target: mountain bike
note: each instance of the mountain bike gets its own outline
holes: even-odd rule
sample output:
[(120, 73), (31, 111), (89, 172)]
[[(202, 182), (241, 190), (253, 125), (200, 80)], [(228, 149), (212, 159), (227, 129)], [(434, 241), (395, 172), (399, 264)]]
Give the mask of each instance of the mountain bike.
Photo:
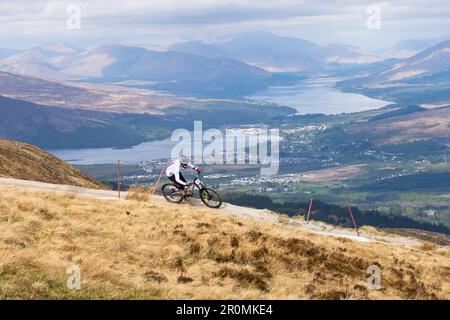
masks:
[(180, 189), (173, 183), (167, 183), (162, 186), (162, 193), (164, 197), (168, 202), (175, 203), (180, 203), (184, 200), (185, 201), (189, 201), (194, 195), (194, 191), (197, 187), (199, 194), (200, 200), (207, 206), (211, 208), (220, 208), (222, 204), (222, 200), (220, 196), (217, 192), (210, 188), (206, 187), (206, 185), (200, 180), (198, 174), (193, 181), (188, 183), (185, 189), (186, 195), (183, 196)]

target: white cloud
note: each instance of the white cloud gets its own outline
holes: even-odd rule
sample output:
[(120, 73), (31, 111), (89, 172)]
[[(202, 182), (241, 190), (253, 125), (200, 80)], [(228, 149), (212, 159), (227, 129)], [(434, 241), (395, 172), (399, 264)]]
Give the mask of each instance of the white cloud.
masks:
[[(36, 38), (63, 39), (70, 36), (65, 21), (67, 14), (66, 10), (68, 5), (79, 5), (82, 13), (82, 29), (78, 32), (77, 37), (111, 39), (145, 40), (146, 34), (155, 37), (158, 33), (161, 38), (194, 38), (200, 35), (210, 35), (214, 32), (220, 35), (260, 29), (300, 36), (321, 42), (347, 41), (351, 43), (351, 34), (362, 43), (366, 41), (369, 45), (376, 38), (378, 42), (384, 36), (391, 41), (409, 34), (412, 38), (419, 37), (423, 34), (445, 33), (450, 15), (450, 2), (446, 0), (431, 0), (427, 1), (411, 0), (384, 1), (356, 0), (319, 1), (309, 0), (144, 0), (32, 0), (0, 1), (0, 41), (7, 44), (14, 36), (29, 35), (24, 41), (32, 41), (33, 34)], [(377, 3), (382, 9), (382, 30), (370, 33), (365, 27), (366, 7)]]

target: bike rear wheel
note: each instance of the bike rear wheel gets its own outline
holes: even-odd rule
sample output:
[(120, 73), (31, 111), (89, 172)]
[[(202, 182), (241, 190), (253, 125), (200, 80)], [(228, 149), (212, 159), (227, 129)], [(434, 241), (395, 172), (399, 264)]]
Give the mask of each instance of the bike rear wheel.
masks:
[(220, 196), (217, 192), (213, 190), (208, 188), (203, 188), (205, 189), (200, 190), (200, 198), (203, 203), (207, 206), (211, 208), (220, 208), (222, 204), (222, 200)]
[(168, 202), (175, 203), (180, 203), (183, 199), (183, 197), (179, 188), (173, 184), (169, 183), (162, 186), (162, 193), (164, 197)]

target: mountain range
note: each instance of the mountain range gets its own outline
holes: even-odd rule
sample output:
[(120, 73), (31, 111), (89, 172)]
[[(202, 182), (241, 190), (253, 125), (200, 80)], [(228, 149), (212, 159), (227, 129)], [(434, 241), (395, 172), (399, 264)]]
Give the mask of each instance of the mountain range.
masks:
[(299, 38), (278, 36), (267, 32), (253, 32), (240, 34), (224, 42), (209, 44), (198, 41), (192, 41), (177, 43), (169, 47), (170, 51), (184, 52), (207, 57), (231, 57), (245, 62), (249, 64), (258, 66), (270, 71), (279, 72), (318, 71), (323, 69), (327, 63), (357, 64), (375, 62), (381, 59), (365, 52), (360, 48), (350, 45), (337, 43), (324, 45), (320, 45), (310, 41)]
[(51, 48), (45, 47), (37, 47), (18, 53), (0, 61), (0, 70), (13, 73), (35, 76), (45, 79), (87, 81), (101, 83), (129, 82), (134, 81), (131, 86), (164, 90), (187, 93), (194, 93), (214, 95), (239, 95), (283, 81), (283, 77), (276, 76), (268, 71), (232, 58), (213, 58), (178, 52), (167, 52), (151, 51), (143, 48), (123, 45), (106, 45), (86, 51), (77, 51), (64, 47)]
[(0, 70), (8, 72), (30, 75), (46, 78), (60, 79), (113, 77), (141, 79), (157, 81), (178, 80), (196, 80), (201, 79), (216, 80), (222, 73), (224, 78), (242, 78), (243, 74), (255, 77), (269, 77), (271, 72), (312, 71), (322, 70), (327, 63), (360, 64), (378, 61), (381, 59), (352, 45), (336, 43), (323, 45), (299, 38), (278, 36), (267, 32), (241, 33), (221, 43), (205, 43), (198, 41), (179, 42), (169, 47), (167, 51), (153, 51), (138, 47), (119, 45), (107, 45), (88, 50), (81, 50), (62, 45), (48, 44), (18, 52), (13, 51), (3, 54), (0, 49)]
[(295, 110), (262, 103), (251, 103), (241, 99), (247, 94), (274, 84), (288, 84), (303, 77), (332, 74), (349, 79), (337, 83), (340, 89), (406, 105), (435, 106), (450, 106), (450, 41), (443, 41), (408, 58), (378, 61), (377, 57), (367, 55), (355, 47), (343, 44), (319, 45), (303, 39), (277, 36), (266, 32), (241, 34), (219, 43), (185, 42), (172, 45), (168, 51), (154, 51), (139, 47), (122, 45), (106, 45), (87, 50), (60, 45), (45, 45), (18, 52), (11, 50), (0, 62), (0, 70), (0, 109), (2, 116), (0, 134), (11, 139), (19, 139), (46, 147), (124, 146), (167, 136), (167, 130), (192, 119), (204, 120), (214, 126), (249, 123), (268, 123), (275, 117), (291, 115)]
[(61, 80), (65, 78), (59, 71), (60, 66), (70, 57), (77, 52), (76, 50), (63, 45), (58, 45), (53, 44), (49, 45), (42, 45), (26, 50), (7, 55), (4, 59), (0, 60), (0, 70), (13, 73), (40, 77), (46, 79), (56, 79)]
[(450, 40), (450, 35), (445, 36), (433, 38), (417, 39), (408, 39), (401, 41), (394, 46), (382, 55), (386, 58), (394, 58), (405, 59), (411, 57), (428, 48), (436, 45), (447, 40)]
[(338, 43), (323, 45), (299, 38), (278, 36), (267, 32), (253, 32), (236, 35), (225, 41), (212, 44), (195, 41), (177, 43), (171, 46), (165, 51), (148, 50), (141, 47), (115, 44), (105, 45), (87, 50), (74, 48), (59, 44), (47, 44), (19, 52), (11, 51), (0, 56), (0, 71), (59, 81), (80, 81), (98, 83), (111, 83), (132, 87), (167, 91), (185, 95), (222, 98), (242, 96), (271, 85), (288, 84), (299, 79), (291, 72), (301, 73), (322, 72), (330, 65), (355, 64), (364, 64), (378, 61), (381, 59), (354, 46)]
[(432, 103), (442, 105), (448, 105), (450, 102), (450, 40), (447, 40), (431, 47), (409, 58), (398, 61), (394, 63), (383, 66), (366, 76), (349, 79), (338, 83), (339, 87), (345, 90), (352, 91), (356, 91), (371, 96), (401, 103), (427, 104)]
[(382, 70), (370, 77), (370, 81), (381, 83), (399, 81), (415, 77), (419, 77), (424, 75), (428, 75), (440, 72), (450, 67), (450, 40), (447, 40), (429, 48), (411, 57), (401, 61), (387, 70)]
[(180, 94), (213, 97), (233, 97), (245, 95), (268, 86), (278, 84), (287, 84), (297, 80), (294, 74), (303, 76), (313, 73), (326, 73), (329, 69), (340, 70), (345, 66), (361, 66), (352, 68), (367, 71), (365, 79), (358, 79), (354, 81), (368, 83), (373, 82), (377, 84), (402, 80), (417, 76), (428, 76), (436, 73), (445, 72), (436, 76), (440, 79), (447, 77), (445, 69), (448, 65), (448, 41), (434, 43), (444, 38), (417, 40), (406, 40), (396, 45), (392, 50), (408, 50), (412, 53), (431, 43), (435, 45), (405, 59), (388, 60), (382, 61), (380, 57), (365, 52), (360, 48), (350, 45), (338, 43), (321, 45), (299, 38), (278, 36), (267, 32), (241, 33), (222, 42), (208, 43), (197, 41), (178, 42), (168, 47), (166, 51), (156, 51), (134, 46), (122, 45), (105, 45), (88, 50), (74, 48), (62, 45), (48, 44), (17, 52), (10, 50), (0, 62), (0, 70), (16, 74), (20, 74), (58, 81), (76, 81), (117, 84), (130, 87), (168, 91)]

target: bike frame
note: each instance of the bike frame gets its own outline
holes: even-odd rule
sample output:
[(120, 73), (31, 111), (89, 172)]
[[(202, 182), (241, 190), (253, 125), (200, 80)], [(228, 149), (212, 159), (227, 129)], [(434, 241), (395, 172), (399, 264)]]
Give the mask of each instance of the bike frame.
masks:
[(200, 179), (198, 178), (199, 176), (197, 175), (195, 179), (191, 182), (189, 182), (186, 188), (186, 190), (194, 190), (194, 187), (198, 187), (197, 188), (200, 192), (201, 190), (206, 188), (206, 187)]

